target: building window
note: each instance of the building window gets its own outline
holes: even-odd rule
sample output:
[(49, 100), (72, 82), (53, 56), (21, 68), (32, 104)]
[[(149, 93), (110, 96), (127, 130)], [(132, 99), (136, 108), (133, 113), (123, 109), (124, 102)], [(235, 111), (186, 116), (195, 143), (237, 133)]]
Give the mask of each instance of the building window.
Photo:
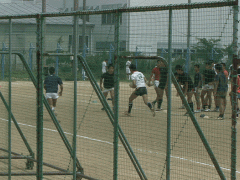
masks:
[[(102, 24), (105, 25), (114, 25), (115, 21), (115, 15), (112, 13), (108, 14), (102, 14)], [(120, 18), (120, 24), (122, 24), (122, 15)]]
[[(72, 52), (73, 40), (73, 35), (69, 35), (69, 47), (68, 45), (69, 52)], [(83, 46), (82, 42), (83, 38), (82, 36), (79, 36), (79, 52), (82, 52), (83, 50)], [(88, 52), (88, 48), (89, 46), (88, 41), (89, 43), (89, 37), (87, 36), (85, 36), (86, 39), (85, 40), (86, 48), (87, 46), (86, 52)]]
[(126, 41), (121, 41), (120, 44), (120, 51), (126, 51)]
[(111, 44), (113, 46), (114, 46), (114, 42), (96, 42), (96, 51), (110, 51)]

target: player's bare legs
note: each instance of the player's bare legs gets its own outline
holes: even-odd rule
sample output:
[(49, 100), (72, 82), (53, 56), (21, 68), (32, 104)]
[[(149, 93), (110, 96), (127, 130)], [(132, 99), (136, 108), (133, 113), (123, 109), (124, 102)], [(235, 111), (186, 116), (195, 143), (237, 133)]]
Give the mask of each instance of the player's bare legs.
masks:
[(202, 90), (201, 95), (202, 107), (204, 110), (207, 104), (207, 102), (205, 96), (207, 93), (207, 91), (206, 90)]
[(52, 109), (55, 115), (56, 116), (57, 116), (56, 109), (55, 111), (57, 100), (58, 99), (52, 99), (53, 107)]
[(130, 95), (129, 100), (129, 104), (128, 111), (125, 112), (125, 116), (126, 115), (130, 116), (131, 114), (131, 112), (133, 104), (133, 100), (137, 98), (139, 96), (135, 94), (135, 91), (132, 91), (134, 92)]
[(201, 104), (200, 99), (200, 94), (198, 90), (197, 89), (195, 93), (194, 91), (194, 94), (197, 106), (197, 111), (195, 112), (200, 112), (200, 108)]
[(212, 92), (214, 91), (210, 90), (208, 91), (207, 92), (207, 97), (209, 101), (209, 105), (208, 103), (209, 106), (209, 109), (211, 109), (212, 99)]
[(220, 105), (219, 110), (220, 114), (223, 114), (224, 116), (224, 112), (226, 107), (224, 103), (224, 100), (227, 100), (224, 98), (219, 97), (218, 103), (219, 101), (219, 107)]
[(158, 111), (162, 110), (161, 109), (161, 105), (163, 100), (164, 89), (158, 88), (157, 89), (158, 97), (156, 101), (158, 102), (157, 112)]
[(155, 103), (158, 103), (159, 97), (159, 89), (158, 91), (159, 88), (158, 87), (154, 87), (155, 93), (156, 91), (157, 96), (155, 100), (155, 101), (152, 102), (152, 105), (155, 105)]
[(105, 98), (107, 98), (108, 92), (104, 92), (103, 94)]
[[(193, 93), (193, 91), (189, 91), (191, 92), (187, 92), (186, 97), (187, 95), (187, 101), (189, 105), (192, 112), (194, 112), (193, 103), (192, 99)], [(188, 115), (190, 113), (186, 112), (185, 115)]]
[(53, 107), (53, 99), (52, 98), (48, 98), (47, 100), (49, 105), (52, 110)]
[(111, 90), (110, 93), (110, 95), (112, 99), (112, 104), (114, 107), (114, 90)]
[(53, 107), (54, 108), (56, 108), (57, 99), (52, 99)]
[[(104, 97), (107, 98), (108, 94), (108, 92), (103, 92)], [(101, 110), (105, 110), (104, 106)]]
[(149, 107), (153, 114), (153, 116), (155, 116), (155, 112), (154, 108), (153, 108), (151, 103), (149, 101), (148, 103), (148, 98), (147, 94), (143, 94), (145, 95), (142, 95), (143, 100), (145, 104)]

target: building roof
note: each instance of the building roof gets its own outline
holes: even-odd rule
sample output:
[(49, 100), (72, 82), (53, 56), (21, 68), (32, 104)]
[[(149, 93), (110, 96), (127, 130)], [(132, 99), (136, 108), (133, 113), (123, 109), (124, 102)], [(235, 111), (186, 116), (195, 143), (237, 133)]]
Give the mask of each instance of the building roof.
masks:
[[(31, 14), (37, 14), (42, 13), (42, 4), (40, 3), (22, 2), (18, 2), (20, 3), (0, 3), (0, 16), (22, 15)], [(72, 25), (73, 23), (73, 19), (71, 16), (67, 16), (65, 17), (50, 17), (46, 18), (46, 24), (59, 25)], [(22, 19), (14, 19), (13, 18), (12, 23), (17, 24), (36, 24), (36, 19), (34, 18), (26, 18)], [(58, 8), (53, 7), (47, 4), (46, 7), (46, 12), (50, 13), (54, 13), (59, 12)], [(7, 20), (0, 20), (0, 23), (6, 23), (9, 21)], [(87, 22), (86, 21), (86, 25), (90, 26), (92, 25), (93, 26), (94, 24)], [(83, 22), (82, 19), (79, 19), (79, 22), (80, 26)]]

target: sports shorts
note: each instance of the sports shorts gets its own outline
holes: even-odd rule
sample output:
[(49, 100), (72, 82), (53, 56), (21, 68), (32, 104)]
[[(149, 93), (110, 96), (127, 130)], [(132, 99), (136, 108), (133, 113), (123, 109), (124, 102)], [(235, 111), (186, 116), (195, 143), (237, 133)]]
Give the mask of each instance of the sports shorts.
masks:
[(156, 89), (159, 85), (159, 80), (154, 80), (154, 86)]
[(202, 89), (203, 90), (213, 90), (214, 89), (214, 85), (205, 84)]
[(102, 74), (106, 73), (106, 69), (102, 69)]
[(217, 93), (216, 91), (216, 96), (222, 98), (226, 98), (226, 96), (227, 92), (218, 91)]
[(110, 88), (104, 88), (102, 92), (104, 93), (109, 92), (115, 89), (114, 88), (114, 87)]
[(131, 72), (129, 68), (126, 68), (126, 74), (130, 74)]
[(197, 94), (200, 94), (201, 89), (196, 87), (192, 89), (193, 92)]
[(163, 89), (165, 89), (167, 82), (168, 81), (161, 81), (158, 87), (158, 88)]
[(136, 88), (135, 95), (139, 96), (143, 96), (143, 95), (147, 94), (147, 88), (145, 87), (141, 87), (137, 89)]
[(58, 94), (59, 93), (46, 93), (46, 99), (57, 99), (59, 97)]

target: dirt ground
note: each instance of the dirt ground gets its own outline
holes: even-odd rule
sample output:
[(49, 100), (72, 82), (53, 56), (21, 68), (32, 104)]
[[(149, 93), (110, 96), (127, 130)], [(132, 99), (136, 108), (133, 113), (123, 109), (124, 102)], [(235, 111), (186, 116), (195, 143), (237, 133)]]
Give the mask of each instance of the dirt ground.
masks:
[[(143, 103), (142, 98), (138, 97), (134, 102), (132, 112), (132, 117), (126, 117), (124, 114), (128, 107), (128, 98), (133, 90), (129, 87), (127, 82), (121, 82), (120, 86), (119, 117), (119, 123), (144, 172), (149, 180), (166, 179), (166, 168), (167, 128), (167, 102), (165, 94), (161, 112), (156, 112), (156, 116), (153, 118), (151, 113), (147, 106)], [(113, 173), (113, 147), (114, 129), (105, 111), (101, 110), (102, 106), (89, 81), (79, 81), (77, 95), (78, 112), (77, 116), (78, 120), (77, 125), (77, 156), (80, 163), (84, 170), (85, 175), (98, 179), (112, 179)], [(180, 98), (176, 96), (176, 90), (172, 87), (172, 109), (171, 113), (172, 117), (171, 128), (171, 179), (200, 179), (198, 180), (220, 179), (218, 174), (195, 128), (190, 118), (182, 115), (187, 111), (184, 109), (179, 109), (182, 104)], [(221, 168), (227, 179), (230, 179), (231, 165), (231, 118), (231, 109), (228, 95), (227, 99), (228, 103), (224, 120), (217, 120), (218, 112), (208, 112), (196, 113), (195, 116)], [(36, 156), (37, 143), (36, 138), (36, 90), (30, 81), (17, 81), (12, 83), (12, 112), (29, 144)], [(72, 162), (69, 153), (48, 113), (44, 107), (43, 125), (44, 123), (43, 152), (44, 162), (68, 170), (72, 170)], [(74, 89), (73, 82), (64, 82), (64, 87), (63, 96), (58, 99), (56, 111), (58, 120), (68, 140), (72, 145), (73, 133)], [(119, 139), (118, 168), (118, 179), (127, 180), (135, 180), (140, 179), (125, 149)], [(4, 149), (8, 149), (8, 114), (2, 101), (0, 101), (0, 132), (1, 136), (0, 147)], [(12, 124), (12, 151), (24, 155), (30, 155), (13, 123)], [(26, 160), (18, 160), (12, 159), (12, 172), (32, 172), (36, 171), (36, 163), (33, 170), (26, 170)], [(7, 101), (8, 99), (8, 82), (0, 82), (0, 90)], [(45, 175), (43, 179), (56, 180), (71, 180), (72, 176), (49, 176)], [(148, 87), (148, 92), (149, 102), (151, 102), (157, 97), (153, 87)], [(8, 161), (0, 159), (0, 166), (1, 172), (7, 172), (8, 168)], [(36, 176), (12, 176), (12, 180), (32, 179), (36, 179)], [(44, 172), (56, 172), (57, 170), (44, 166)], [(240, 165), (237, 163), (237, 176), (239, 176), (240, 170)], [(200, 118), (200, 114), (205, 114), (210, 118)], [(0, 156), (6, 156), (5, 152), (0, 151)], [(1, 176), (0, 179), (7, 179), (7, 177)], [(240, 156), (239, 151), (237, 151), (237, 157)], [(112, 106), (110, 100), (107, 101)], [(240, 147), (238, 142), (237, 148)]]

